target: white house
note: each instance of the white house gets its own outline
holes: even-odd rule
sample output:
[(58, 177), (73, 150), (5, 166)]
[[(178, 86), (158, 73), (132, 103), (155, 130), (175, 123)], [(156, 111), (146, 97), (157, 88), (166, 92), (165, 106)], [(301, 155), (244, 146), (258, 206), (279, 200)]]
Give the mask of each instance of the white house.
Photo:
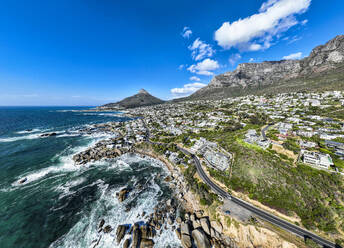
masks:
[(320, 167), (321, 168), (327, 169), (332, 165), (334, 164), (330, 155), (311, 151), (303, 150), (301, 150), (301, 153), (303, 160), (304, 163)]

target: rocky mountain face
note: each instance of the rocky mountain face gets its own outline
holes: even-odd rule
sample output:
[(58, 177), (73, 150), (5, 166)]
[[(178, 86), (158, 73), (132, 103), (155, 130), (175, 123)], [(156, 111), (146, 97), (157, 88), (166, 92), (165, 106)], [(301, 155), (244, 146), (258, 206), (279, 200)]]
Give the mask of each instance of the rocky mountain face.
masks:
[[(227, 72), (214, 77), (209, 85), (199, 90), (190, 96), (189, 99), (201, 99), (222, 98), (234, 96), (238, 96), (247, 94), (258, 93), (264, 89), (267, 93), (266, 89), (277, 86), (278, 92), (283, 92), (288, 90), (288, 85), (295, 89), (303, 89), (307, 89), (306, 85), (310, 86), (310, 81), (320, 87), (319, 80), (326, 84), (329, 74), (334, 73), (339, 76), (335, 78), (331, 77), (330, 83), (341, 80), (344, 75), (344, 35), (338, 35), (324, 45), (321, 45), (313, 49), (309, 56), (301, 60), (292, 60), (270, 61), (259, 63), (245, 63), (238, 65), (237, 69), (231, 72)], [(344, 86), (344, 81), (341, 81), (342, 89)], [(321, 86), (329, 86), (324, 84)]]
[(159, 104), (164, 103), (164, 101), (149, 94), (146, 90), (142, 89), (138, 92), (138, 93), (132, 96), (126, 98), (120, 101), (119, 102), (106, 104), (100, 107), (102, 109), (122, 109), (133, 108), (143, 106), (147, 106)]

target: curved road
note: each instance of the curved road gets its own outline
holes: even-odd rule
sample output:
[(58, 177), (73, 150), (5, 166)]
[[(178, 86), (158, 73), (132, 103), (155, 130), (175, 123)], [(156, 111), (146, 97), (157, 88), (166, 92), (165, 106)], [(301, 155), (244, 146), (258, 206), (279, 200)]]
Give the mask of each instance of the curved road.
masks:
[(231, 195), (225, 191), (216, 184), (207, 176), (202, 167), (198, 157), (190, 153), (184, 149), (180, 148), (183, 152), (191, 155), (195, 162), (196, 167), (199, 175), (206, 184), (211, 187), (212, 190), (219, 195), (228, 200), (230, 200), (242, 207), (250, 211), (259, 217), (265, 220), (286, 230), (294, 233), (304, 238), (311, 239), (324, 247), (335, 248), (341, 248), (341, 246), (335, 244), (327, 240), (322, 238), (319, 236), (300, 227), (290, 223), (273, 215), (258, 208), (242, 200)]
[[(341, 246), (333, 243), (313, 233), (291, 223), (277, 217), (250, 204), (242, 200), (231, 195), (216, 184), (206, 175), (197, 156), (191, 153), (185, 149), (178, 146), (179, 149), (184, 153), (191, 156), (194, 160), (197, 171), (202, 180), (217, 194), (221, 196), (224, 199), (230, 200), (242, 207), (250, 211), (262, 219), (293, 233), (306, 239), (312, 239), (312, 240), (326, 248), (342, 248)], [(157, 144), (161, 145), (163, 143), (152, 142), (149, 140), (150, 132), (148, 128), (146, 128), (147, 132), (147, 141), (153, 144)], [(268, 125), (265, 129), (269, 127)]]
[(265, 132), (269, 127), (274, 125), (274, 123), (270, 123), (272, 124), (269, 124), (266, 126), (261, 130), (261, 134), (264, 140), (268, 139), (267, 138)]

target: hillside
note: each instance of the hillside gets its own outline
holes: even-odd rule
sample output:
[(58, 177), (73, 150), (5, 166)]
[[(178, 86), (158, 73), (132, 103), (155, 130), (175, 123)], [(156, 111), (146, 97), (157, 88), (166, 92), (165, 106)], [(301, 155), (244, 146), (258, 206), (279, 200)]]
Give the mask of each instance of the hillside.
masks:
[(339, 35), (323, 45), (314, 48), (309, 56), (303, 59), (299, 60), (266, 61), (261, 63), (245, 63), (238, 65), (236, 70), (215, 76), (207, 86), (197, 91), (185, 100), (206, 99), (214, 99), (231, 97), (252, 94), (263, 94), (289, 92), (300, 90), (327, 90), (334, 89), (339, 90), (344, 88), (344, 35)]
[(154, 105), (164, 103), (164, 101), (149, 94), (146, 90), (142, 89), (138, 92), (138, 93), (132, 96), (126, 98), (120, 101), (119, 102), (106, 104), (100, 107), (102, 109), (122, 109), (133, 108), (137, 107)]

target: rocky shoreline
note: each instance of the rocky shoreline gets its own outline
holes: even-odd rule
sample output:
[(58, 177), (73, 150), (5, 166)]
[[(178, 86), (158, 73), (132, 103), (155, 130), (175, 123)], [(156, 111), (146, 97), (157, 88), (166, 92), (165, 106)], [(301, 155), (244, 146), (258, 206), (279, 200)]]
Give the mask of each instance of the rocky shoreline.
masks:
[(103, 159), (113, 159), (126, 153), (131, 152), (131, 151), (130, 147), (124, 147), (116, 148), (116, 145), (120, 139), (116, 138), (112, 138), (107, 140), (103, 140), (99, 142), (94, 146), (88, 149), (73, 156), (73, 159), (76, 164), (85, 164), (89, 162), (92, 162), (97, 161)]
[[(104, 159), (114, 159), (128, 153), (134, 153), (144, 158), (147, 157), (160, 160), (165, 164), (171, 174), (164, 179), (173, 193), (173, 197), (165, 201), (157, 202), (154, 212), (148, 216), (144, 211), (136, 217), (141, 220), (134, 223), (122, 223), (117, 226), (112, 226), (106, 223), (104, 219), (100, 219), (97, 228), (100, 234), (99, 239), (93, 241), (91, 245), (93, 248), (97, 247), (100, 242), (102, 235), (115, 235), (115, 241), (119, 247), (146, 248), (152, 248), (155, 244), (153, 240), (169, 228), (173, 230), (180, 241), (182, 247), (187, 248), (196, 247), (201, 248), (214, 247), (218, 248), (227, 247), (237, 247), (234, 241), (230, 238), (224, 235), (222, 224), (215, 221), (210, 221), (209, 217), (204, 215), (203, 211), (192, 207), (194, 205), (186, 195), (190, 193), (189, 189), (179, 168), (172, 165), (166, 158), (162, 158), (153, 152), (134, 148), (132, 145), (125, 145), (122, 135), (116, 138), (112, 138), (100, 141), (90, 148), (73, 156), (73, 159), (76, 164), (83, 165), (92, 162)], [(124, 187), (115, 194), (119, 202), (124, 202), (131, 193), (132, 189), (128, 187)], [(100, 126), (110, 131), (106, 125), (98, 125)], [(130, 211), (130, 207), (126, 207), (125, 212)], [(92, 132), (93, 130), (87, 130)]]
[[(104, 159), (114, 159), (128, 153), (135, 154), (143, 158), (151, 158), (159, 160), (168, 168), (170, 175), (164, 178), (164, 181), (173, 192), (173, 197), (165, 201), (157, 202), (154, 212), (148, 215), (144, 211), (136, 217), (140, 220), (134, 223), (121, 223), (117, 226), (112, 226), (106, 223), (104, 219), (100, 219), (97, 228), (100, 234), (99, 239), (93, 241), (91, 245), (93, 248), (97, 247), (100, 242), (102, 235), (115, 235), (115, 241), (119, 247), (145, 248), (144, 247), (150, 248), (155, 246), (154, 239), (159, 237), (165, 230), (170, 229), (175, 232), (176, 237), (180, 240), (181, 246), (185, 248), (197, 247), (201, 248), (212, 247), (236, 247), (235, 242), (231, 239), (223, 234), (223, 228), (221, 223), (209, 220), (209, 217), (204, 215), (202, 210), (193, 208), (195, 199), (186, 196), (190, 194), (190, 191), (179, 168), (173, 165), (166, 159), (156, 154), (151, 150), (144, 150), (136, 148), (133, 144), (128, 144), (121, 134), (114, 138), (106, 139), (100, 141), (93, 146), (73, 156), (73, 159), (76, 164), (82, 165)], [(118, 133), (119, 124), (104, 123), (106, 124), (98, 124), (97, 127), (92, 127), (82, 131), (91, 133), (100, 129), (107, 132)], [(124, 187), (117, 192), (116, 196), (119, 202), (125, 205), (125, 200), (130, 196), (132, 189), (129, 187)], [(125, 211), (130, 211), (130, 206), (126, 206)]]
[[(193, 213), (185, 211), (178, 198), (172, 198), (166, 201), (159, 201), (150, 216), (143, 212), (137, 216), (141, 220), (134, 223), (123, 223), (115, 227), (106, 224), (104, 219), (101, 219), (98, 225), (98, 233), (102, 233), (106, 235), (111, 233), (115, 233), (115, 239), (116, 243), (124, 248), (130, 247), (151, 248), (155, 246), (154, 238), (162, 234), (168, 227), (173, 230), (180, 241), (183, 248), (192, 248), (190, 247), (207, 248), (213, 247), (218, 248), (230, 247), (234, 248), (237, 247), (233, 240), (223, 234), (223, 228), (221, 223), (214, 221), (210, 221), (208, 216), (205, 216), (202, 210), (196, 211)], [(128, 188), (123, 188), (115, 195), (121, 203), (125, 201), (129, 195), (131, 190)], [(174, 188), (177, 183), (171, 176), (167, 176), (164, 181)], [(100, 243), (95, 239), (93, 247), (94, 248)]]

